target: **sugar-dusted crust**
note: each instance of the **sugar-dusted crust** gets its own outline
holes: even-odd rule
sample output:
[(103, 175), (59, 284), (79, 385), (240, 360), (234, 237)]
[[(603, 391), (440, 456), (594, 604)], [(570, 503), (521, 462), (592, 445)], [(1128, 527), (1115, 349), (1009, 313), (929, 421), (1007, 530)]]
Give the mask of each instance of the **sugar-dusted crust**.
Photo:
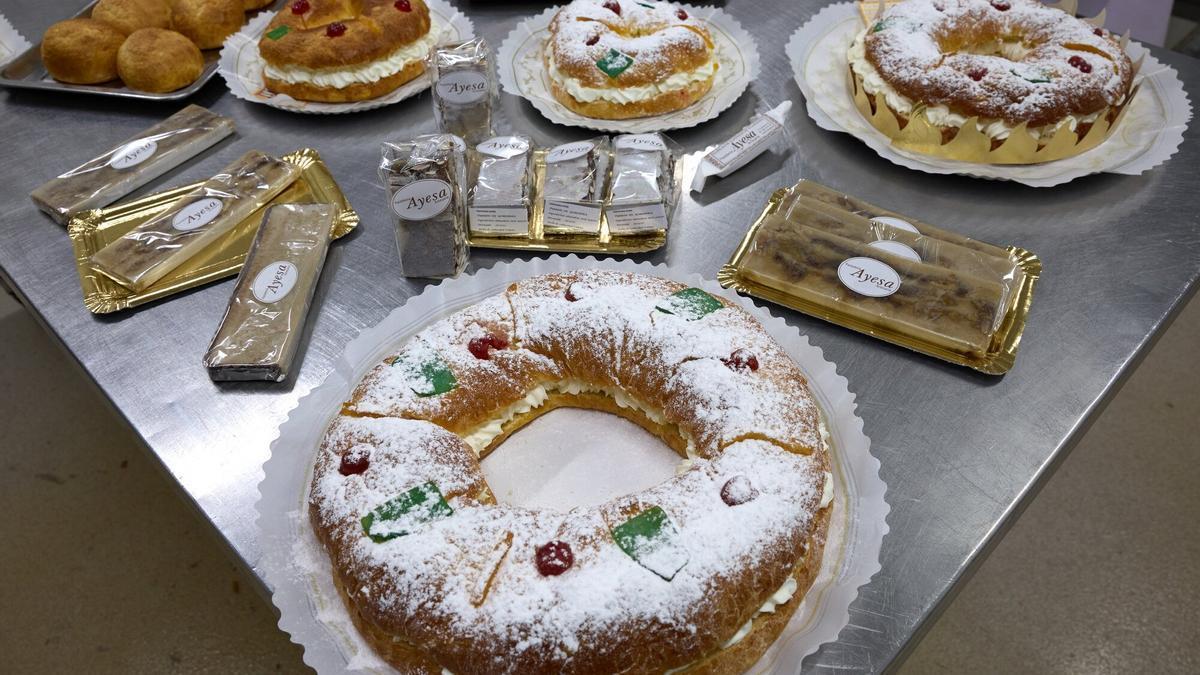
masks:
[[(866, 57), (887, 83), (903, 96), (925, 105), (944, 105), (956, 114), (1035, 128), (1053, 124), (1071, 115), (1086, 116), (1124, 101), (1132, 87), (1133, 67), (1116, 36), (1036, 0), (909, 0), (888, 8), (882, 18), (868, 29), (865, 38)], [(993, 53), (1002, 39), (1021, 48), (1011, 58)]]
[(625, 103), (601, 100), (587, 102), (579, 101), (569, 94), (555, 80), (550, 80), (551, 92), (555, 99), (574, 112), (589, 117), (601, 119), (629, 119), (663, 114), (686, 108), (704, 96), (711, 88), (715, 75), (703, 81), (693, 83), (682, 89), (665, 92), (648, 100)]
[[(336, 582), (358, 627), (381, 655), (404, 673), (657, 673), (686, 666), (690, 672), (733, 673), (756, 662), (800, 604), (819, 568), (831, 506), (822, 506), (829, 463), (816, 405), (799, 368), (750, 315), (720, 298), (709, 298), (699, 317), (665, 302), (685, 286), (672, 281), (624, 273), (593, 271), (535, 277), (431, 325), (367, 375), (328, 430), (317, 453), (309, 501), (312, 524), (331, 555)], [(461, 438), (541, 389), (540, 406), (515, 412), (483, 449), (486, 454), (519, 427), (556, 406), (584, 407), (611, 412), (637, 423), (692, 460), (677, 476), (639, 493), (563, 513), (495, 503), (473, 450)], [(618, 549), (610, 530), (653, 505), (663, 509), (677, 528), (688, 562), (668, 581)], [(364, 535), (362, 517), (391, 498), (432, 480), (454, 512), (395, 539), (376, 543)], [(458, 388), (422, 399), (405, 364), (437, 358), (454, 373)], [(554, 539), (570, 543), (575, 563), (560, 576), (541, 576), (534, 562), (536, 548)], [(740, 475), (758, 492), (753, 499), (732, 507), (721, 500), (722, 487)], [(792, 577), (799, 590), (771, 615), (757, 612)], [(473, 357), (468, 344), (483, 335), (503, 339), (486, 360)], [(341, 475), (341, 457), (351, 451), (370, 460), (364, 473)], [(722, 361), (738, 350), (755, 356), (757, 369), (729, 367)], [(754, 629), (730, 648), (722, 647), (751, 619)]]
[[(276, 67), (301, 67), (315, 70), (361, 66), (384, 58), (401, 48), (420, 39), (429, 32), (431, 24), (429, 11), (423, 0), (409, 0), (410, 11), (400, 11), (393, 0), (307, 0), (311, 9), (296, 15), (286, 7), (274, 16), (258, 45), (264, 61)], [(326, 32), (333, 23), (344, 25), (344, 33), (331, 38)], [(272, 31), (287, 26), (287, 33), (276, 39), (268, 37)]]
[(264, 72), (263, 79), (268, 89), (275, 92), (288, 95), (298, 100), (335, 103), (360, 101), (376, 98), (387, 94), (424, 73), (425, 67), (423, 62), (418, 61), (407, 64), (401, 71), (372, 83), (352, 83), (344, 87), (321, 87), (306, 83), (292, 83), (272, 78)]

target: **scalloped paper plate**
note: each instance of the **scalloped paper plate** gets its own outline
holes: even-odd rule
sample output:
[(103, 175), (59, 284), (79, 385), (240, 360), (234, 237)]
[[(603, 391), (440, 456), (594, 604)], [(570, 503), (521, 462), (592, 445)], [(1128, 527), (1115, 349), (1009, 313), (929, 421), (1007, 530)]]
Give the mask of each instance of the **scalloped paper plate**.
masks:
[(0, 14), (0, 66), (4, 66), (15, 57), (29, 49), (31, 45), (12, 25), (6, 17)]
[(828, 5), (793, 34), (786, 48), (796, 81), (805, 96), (808, 113), (817, 125), (828, 130), (848, 133), (867, 144), (885, 159), (908, 168), (933, 174), (956, 174), (1018, 182), (1033, 187), (1052, 187), (1098, 172), (1139, 175), (1167, 161), (1177, 151), (1192, 115), (1191, 103), (1176, 72), (1153, 57), (1143, 45), (1131, 41), (1127, 50), (1133, 61), (1146, 54), (1140, 75), (1141, 89), (1114, 135), (1097, 147), (1074, 157), (1036, 165), (999, 165), (959, 162), (921, 155), (897, 149), (857, 111), (849, 91), (846, 73), (846, 51), (863, 25), (855, 2)]
[(731, 16), (719, 8), (681, 5), (690, 14), (706, 21), (716, 46), (720, 67), (711, 90), (695, 103), (679, 111), (662, 115), (624, 120), (609, 120), (587, 117), (571, 111), (556, 100), (551, 93), (542, 58), (542, 48), (549, 34), (549, 24), (561, 7), (551, 7), (517, 25), (508, 35), (500, 46), (497, 58), (499, 78), (503, 89), (509, 93), (526, 99), (550, 121), (560, 124), (618, 133), (642, 133), (691, 127), (715, 118), (738, 99), (758, 74), (759, 60), (757, 45), (753, 37)]
[[(886, 486), (879, 476), (879, 462), (873, 455), (847, 381), (807, 338), (768, 311), (696, 274), (659, 265), (618, 260), (557, 256), (546, 259), (517, 260), (431, 286), (349, 343), (326, 380), (301, 399), (280, 428), (259, 486), (257, 528), (263, 557), (255, 565), (273, 591), (273, 600), (281, 614), (279, 626), (304, 648), (304, 662), (323, 673), (347, 671), (393, 672), (361, 638), (334, 586), (329, 558), (314, 534), (308, 518), (307, 495), (313, 458), (323, 432), (363, 374), (395, 347), (438, 318), (504, 290), (510, 283), (537, 275), (579, 269), (614, 269), (671, 278), (725, 297), (751, 312), (799, 365), (809, 379), (832, 438), (831, 456), (836, 484), (834, 510), (820, 575), (781, 635), (750, 672), (780, 674), (798, 672), (802, 660), (824, 643), (834, 640), (849, 620), (849, 607), (864, 584), (880, 569), (879, 552), (887, 527)], [(608, 426), (595, 432), (619, 436), (620, 428)]]
[[(266, 88), (262, 75), (264, 63), (258, 49), (258, 42), (276, 12), (263, 12), (226, 40), (220, 54), (218, 70), (234, 97), (298, 113), (321, 114), (339, 114), (363, 111), (391, 105), (420, 93), (429, 87), (429, 76), (423, 74), (384, 96), (363, 101), (343, 103), (331, 103), (300, 101), (285, 94), (278, 94)], [(431, 15), (431, 30), (441, 30), (439, 42), (462, 41), (474, 36), (473, 22), (445, 0), (425, 0)]]

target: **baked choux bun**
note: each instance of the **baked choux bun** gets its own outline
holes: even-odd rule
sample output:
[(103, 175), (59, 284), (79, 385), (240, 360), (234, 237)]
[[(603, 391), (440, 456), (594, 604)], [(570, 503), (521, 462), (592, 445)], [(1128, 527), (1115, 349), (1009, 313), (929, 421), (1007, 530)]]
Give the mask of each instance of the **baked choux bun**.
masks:
[(99, 0), (92, 10), (91, 18), (104, 22), (128, 35), (142, 28), (156, 28), (169, 29), (171, 25), (171, 10), (167, 0)]
[(243, 7), (245, 11), (251, 11), (261, 9), (270, 5), (271, 5), (274, 0), (243, 0)]
[(117, 64), (120, 77), (127, 86), (138, 90), (163, 93), (177, 90), (194, 82), (201, 74), (204, 64), (200, 49), (185, 36), (175, 31), (156, 28), (144, 28), (133, 33), (127, 38), (118, 51)]
[(245, 17), (242, 0), (171, 0), (172, 22), (174, 29), (194, 42), (200, 49), (211, 49), (221, 47), (225, 39), (240, 30)]
[(44, 35), (41, 47), (41, 58), (49, 74), (56, 80), (76, 84), (96, 84), (117, 78), (117, 53), (126, 36), (116, 28), (97, 20), (84, 18), (65, 20), (52, 25)]

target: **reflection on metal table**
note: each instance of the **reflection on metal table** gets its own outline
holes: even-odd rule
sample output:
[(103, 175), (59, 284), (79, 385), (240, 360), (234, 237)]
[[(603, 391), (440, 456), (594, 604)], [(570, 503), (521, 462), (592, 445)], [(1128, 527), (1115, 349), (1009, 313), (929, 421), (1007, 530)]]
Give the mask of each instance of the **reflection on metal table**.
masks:
[[(1142, 177), (1098, 175), (1052, 189), (924, 174), (893, 166), (851, 137), (819, 130), (797, 107), (788, 125), (788, 150), (769, 154), (697, 195), (685, 195), (667, 246), (635, 258), (663, 262), (714, 277), (771, 191), (805, 177), (984, 241), (1019, 245), (1039, 253), (1046, 268), (1015, 369), (1000, 379), (950, 365), (781, 309), (774, 310), (810, 337), (848, 378), (889, 488), (891, 534), (884, 541), (881, 572), (861, 592), (838, 642), (826, 645), (804, 663), (809, 672), (877, 672), (898, 661), (1076, 441), (1195, 289), (1200, 262), (1200, 133), (1193, 124), (1177, 157)], [(80, 364), (238, 556), (252, 566), (261, 554), (254, 536), (256, 485), (277, 427), (300, 396), (322, 381), (345, 343), (424, 286), (398, 276), (395, 245), (375, 171), (379, 141), (434, 130), (428, 94), (366, 113), (341, 116), (299, 115), (235, 100), (218, 78), (190, 100), (236, 119), (240, 133), (141, 193), (202, 178), (249, 148), (280, 154), (310, 145), (319, 151), (363, 219), (359, 231), (333, 247), (318, 293), (309, 343), (299, 373), (285, 385), (214, 385), (200, 363), (233, 286), (232, 279), (134, 310), (98, 318), (83, 306), (66, 231), (35, 210), (27, 194), (43, 181), (171, 114), (179, 103), (146, 103), (33, 91), (0, 93), (0, 123), (6, 148), (0, 170), (0, 263), (6, 281)], [(732, 0), (725, 7), (758, 39), (762, 72), (746, 94), (715, 121), (671, 134), (690, 152), (717, 142), (743, 126), (753, 114), (787, 99), (802, 103), (783, 49), (789, 35), (824, 3)], [(501, 128), (531, 134), (541, 145), (586, 138), (593, 132), (552, 125), (525, 101), (504, 95)], [(78, 8), (68, 0), (10, 0), (3, 10), (20, 32), (32, 37)], [(482, 35), (496, 46), (523, 17), (541, 8), (459, 1)], [(1188, 90), (1200, 92), (1200, 62), (1157, 49), (1157, 57), (1177, 68)], [(512, 252), (478, 249), (471, 256), (476, 269), (514, 258)]]

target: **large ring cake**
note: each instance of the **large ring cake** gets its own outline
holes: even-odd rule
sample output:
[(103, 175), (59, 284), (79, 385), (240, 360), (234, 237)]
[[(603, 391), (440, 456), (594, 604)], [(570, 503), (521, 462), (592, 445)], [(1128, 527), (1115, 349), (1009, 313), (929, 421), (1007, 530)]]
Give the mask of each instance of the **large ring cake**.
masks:
[(712, 38), (703, 22), (678, 6), (663, 2), (643, 2), (631, 0), (575, 0), (557, 12), (551, 23), (543, 54), (552, 96), (572, 111), (588, 117), (607, 119), (624, 119), (662, 114), (682, 109), (695, 102), (711, 89), (719, 67)]
[[(533, 277), (427, 327), (367, 374), (324, 436), (316, 457), (309, 499), (311, 519), (331, 558), (336, 583), (361, 633), (388, 662), (405, 673), (739, 673), (753, 664), (778, 635), (807, 592), (819, 569), (833, 498), (826, 436), (818, 408), (798, 366), (748, 313), (720, 298), (672, 281), (624, 273), (593, 271)], [(596, 409), (624, 417), (655, 434), (682, 456), (678, 475), (652, 488), (595, 506), (558, 511), (500, 504), (484, 479), (478, 460), (531, 420), (560, 406)]]
[(428, 7), (423, 0), (290, 0), (272, 19), (259, 42), (260, 53), (265, 63), (263, 78), (268, 89), (301, 100), (321, 102), (350, 102), (370, 99), (385, 95), (424, 73), (424, 58), (439, 37), (440, 27), (433, 25)]
[(1000, 163), (1033, 163), (1063, 158), (1094, 147), (1112, 131), (1131, 96), (1135, 70), (1119, 39), (1108, 31), (1035, 0), (906, 0), (888, 8), (855, 38), (848, 55), (854, 90), (860, 109), (900, 147), (954, 159)]

